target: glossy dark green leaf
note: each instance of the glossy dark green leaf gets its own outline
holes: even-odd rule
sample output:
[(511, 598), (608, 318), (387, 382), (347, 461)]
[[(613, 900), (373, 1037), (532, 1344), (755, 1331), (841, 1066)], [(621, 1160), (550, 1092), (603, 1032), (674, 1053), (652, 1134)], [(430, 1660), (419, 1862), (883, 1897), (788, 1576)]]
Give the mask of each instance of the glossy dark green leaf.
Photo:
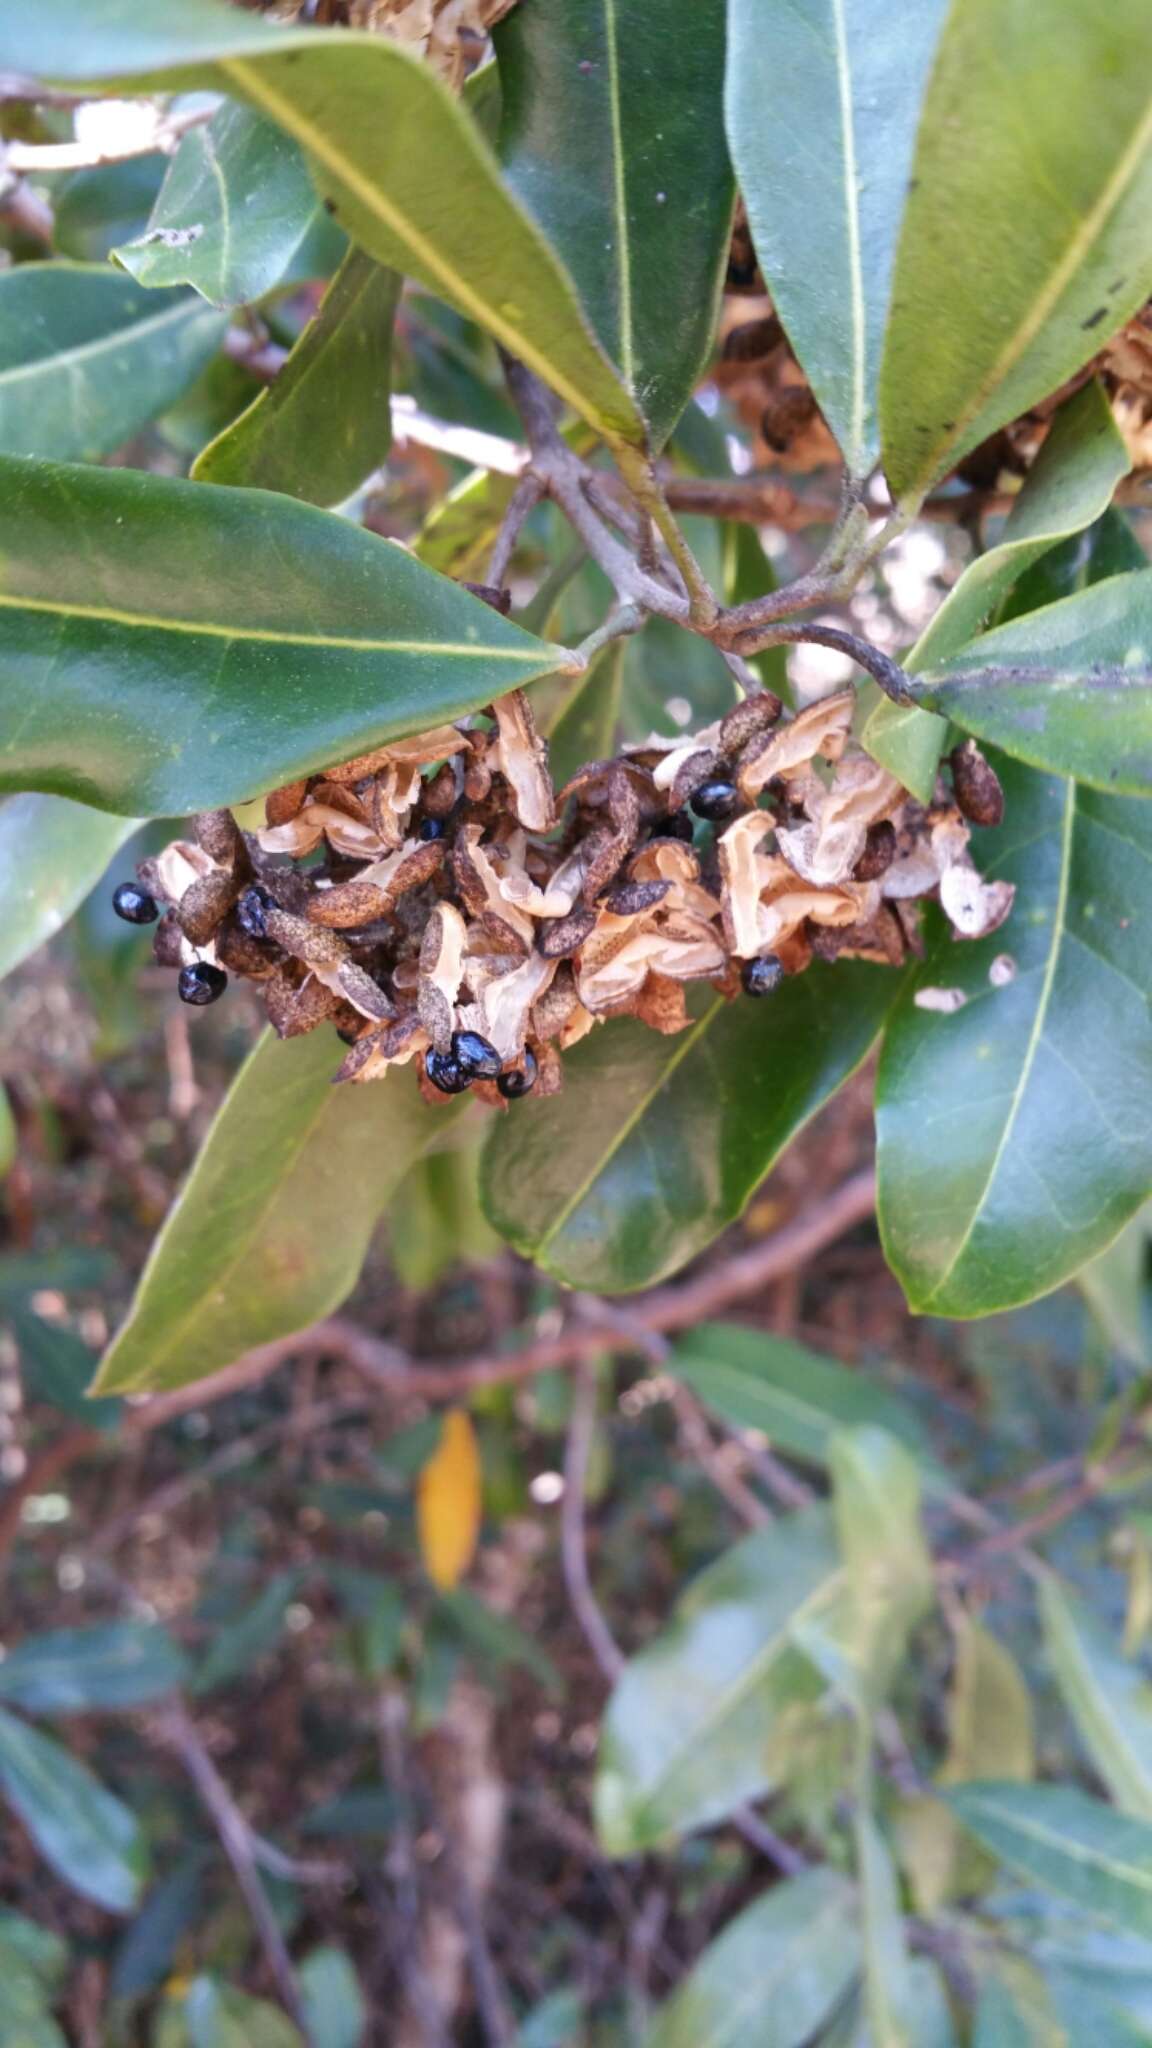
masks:
[(883, 1429), (918, 1455), (927, 1455), (927, 1446), (915, 1412), (864, 1370), (852, 1370), (803, 1346), (762, 1330), (720, 1323), (698, 1325), (674, 1342), (667, 1369), (690, 1386), (707, 1406), (739, 1429), (759, 1429), (777, 1448), (808, 1463), (826, 1467), (832, 1438), (836, 1429), (868, 1423)]
[[(1061, 540), (1089, 526), (1107, 510), (1116, 486), (1131, 465), (1102, 386), (1094, 379), (1061, 407), (997, 542), (970, 563), (904, 661), (910, 673), (937, 668), (973, 640), (1016, 582)], [(930, 803), (947, 732), (947, 720), (915, 707), (899, 706), (884, 698), (869, 717), (862, 739), (868, 751), (922, 800)]]
[(5, 63), (24, 74), (98, 82), (107, 90), (208, 88), (235, 95), (286, 131), (306, 151), (315, 181), (344, 229), (380, 262), (415, 278), (490, 331), (609, 439), (635, 448), (643, 440), (643, 424), (628, 393), (584, 322), (575, 288), (542, 236), (501, 182), (498, 165), (478, 127), (427, 65), (381, 34), (278, 27), (210, 0), (188, 0), (174, 13), (167, 0), (142, 0), (126, 17), (120, 0), (55, 0), (51, 9), (23, 16), (6, 36)]
[(324, 505), (340, 504), (387, 456), (391, 443), (391, 340), (401, 279), (355, 249), (343, 261), (319, 308), (271, 386), (201, 454), (192, 471), (198, 481), (265, 488)]
[(220, 1368), (251, 1347), (302, 1327), (335, 1307), (354, 1286), (372, 1232), (393, 1190), (412, 1161), (444, 1131), (447, 1111), (432, 1113), (419, 1097), (412, 1074), (402, 1069), (370, 1087), (331, 1086), (339, 1047), (326, 1030), (283, 1043), (262, 1037), (235, 1081), (153, 1249), (127, 1320), (105, 1356), (97, 1385), (101, 1393), (179, 1386)]
[(924, 664), (914, 683), (918, 697), (968, 731), (1036, 767), (1071, 776), (1100, 789), (1152, 795), (1152, 568), (1118, 575), (982, 635), (941, 663)]
[(916, 496), (977, 443), (1066, 381), (1142, 305), (1152, 287), (1152, 255), (1145, 226), (1152, 197), (1152, 106), (1147, 85), (1152, 58), (1152, 18), (1141, 0), (1120, 0), (1107, 8), (1085, 7), (1080, 0), (956, 0), (949, 11), (924, 106), (897, 262), (881, 379), (884, 462), (894, 492)]
[(104, 262), (117, 244), (130, 239), (144, 230), (170, 161), (160, 151), (118, 162), (81, 170), (70, 175), (53, 193), (53, 248), (59, 256), (82, 262)]
[(700, 1958), (681, 1987), (666, 2004), (645, 2039), (644, 2048), (807, 2048), (848, 1990), (861, 1962), (850, 1887), (833, 1871), (824, 1867), (775, 1885), (729, 1923)]
[(61, 1714), (134, 1708), (170, 1692), (182, 1683), (186, 1669), (182, 1654), (172, 1638), (158, 1625), (125, 1621), (87, 1628), (54, 1630), (8, 1647), (0, 1666), (0, 1698), (31, 1713)]
[(1085, 1605), (1053, 1578), (1040, 1583), (1040, 1601), (1048, 1661), (1067, 1707), (1098, 1774), (1116, 1804), (1124, 1811), (1152, 1822), (1152, 1688), (1144, 1670), (1123, 1655)]
[(69, 1329), (38, 1316), (20, 1300), (5, 1305), (5, 1318), (10, 1324), (19, 1348), (21, 1377), (27, 1400), (49, 1404), (61, 1413), (96, 1430), (114, 1430), (118, 1425), (123, 1405), (116, 1400), (94, 1401), (86, 1397), (96, 1362), (88, 1346)]
[(58, 932), (104, 873), (112, 856), (136, 829), (136, 820), (113, 817), (57, 797), (31, 793), (0, 798), (0, 883), (5, 909), (0, 935), (0, 975), (7, 973)]
[(22, 1822), (42, 1855), (61, 1879), (75, 1891), (110, 1912), (127, 1913), (135, 1906), (147, 1859), (139, 1826), (132, 1812), (61, 1745), (5, 1711), (0, 1711), (0, 1792)]
[(807, 0), (766, 10), (759, 0), (732, 0), (726, 115), (733, 156), (759, 260), (777, 311), (851, 471), (863, 475), (873, 466), (879, 447), (876, 389), (896, 248), (925, 80), (944, 9), (941, 0), (920, 0), (915, 7), (894, 9), (884, 0)]
[(1024, 1785), (989, 1781), (955, 1788), (946, 1797), (964, 1825), (1017, 1876), (1050, 1890), (1070, 1903), (1144, 1938), (1152, 1936), (1152, 1825), (1130, 1817), (1068, 1785)]
[(673, 1037), (660, 1037), (628, 1019), (597, 1030), (565, 1058), (566, 1089), (557, 1097), (522, 1102), (493, 1132), (484, 1162), (484, 1193), (490, 1219), (518, 1250), (569, 1283), (615, 1292), (644, 1286), (681, 1266), (733, 1220), (786, 1144), (864, 1059), (902, 983), (895, 973), (852, 962), (814, 968), (785, 984), (769, 1002), (725, 1002), (706, 989), (690, 993), (691, 1028)]
[[(980, 1316), (1019, 1304), (1060, 1284), (1113, 1238), (1152, 1188), (1152, 805), (1100, 794), (1001, 760), (1007, 808), (1004, 826), (979, 836), (978, 859), (984, 873), (1016, 882), (1018, 893), (1010, 921), (989, 939), (959, 944), (934, 921), (925, 959), (891, 1019), (881, 1059), (877, 1089), (880, 1224), (887, 1256), (916, 1311), (949, 1316)], [(957, 987), (969, 998), (948, 1016), (914, 1006), (916, 987)], [(1013, 981), (995, 989), (988, 980), (991, 963), (1004, 952), (1017, 964)]]
[(575, 283), (588, 318), (662, 446), (683, 411), (712, 344), (731, 219), (732, 185), (723, 126), (725, 0), (696, 0), (688, 33), (679, 0), (537, 0), (508, 14), (494, 34), (503, 100), (499, 150), (508, 183), (554, 246)]
[(1049, 551), (1019, 579), (997, 612), (995, 622), (1000, 625), (1026, 613), (1033, 612), (1113, 576), (1148, 566), (1148, 556), (1125, 513), (1114, 505), (1085, 532), (1074, 535)]
[(0, 449), (4, 454), (93, 461), (115, 449), (179, 397), (213, 355), (224, 333), (224, 320), (190, 293), (154, 296), (107, 267), (45, 262), (19, 265), (0, 274)]
[(269, 494), (219, 488), (130, 471), (0, 461), (0, 787), (41, 788), (132, 814), (174, 815), (247, 798), (311, 769), (468, 710), (559, 665), (558, 654), (396, 547), (330, 514)]
[(602, 1727), (596, 1806), (598, 1833), (610, 1855), (631, 1855), (726, 1816), (744, 1801), (771, 1789), (776, 1769), (771, 1740), (774, 1722), (791, 1707), (810, 1711), (823, 1685), (797, 1644), (797, 1633), (809, 1619), (838, 1615), (844, 1581), (826, 1508), (816, 1506), (743, 1539), (697, 1578), (678, 1602), (675, 1617), (626, 1667), (613, 1692)]
[(225, 103), (208, 124), (191, 128), (182, 138), (143, 233), (114, 250), (115, 259), (145, 287), (190, 285), (214, 306), (227, 309), (259, 299), (276, 285), (329, 274), (340, 260), (346, 240), (322, 205), (300, 147), (280, 128), (246, 106)]

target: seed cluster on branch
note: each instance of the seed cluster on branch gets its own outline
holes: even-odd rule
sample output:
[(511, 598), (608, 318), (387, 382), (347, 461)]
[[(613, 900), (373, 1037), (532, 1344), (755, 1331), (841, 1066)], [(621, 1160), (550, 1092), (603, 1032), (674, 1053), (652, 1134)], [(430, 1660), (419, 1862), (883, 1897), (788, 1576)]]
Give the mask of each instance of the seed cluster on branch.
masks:
[(854, 692), (846, 688), (786, 718), (771, 692), (755, 692), (694, 737), (654, 737), (582, 767), (557, 794), (526, 695), (513, 691), (477, 718), (392, 742), (269, 795), (264, 828), (244, 833), (227, 810), (201, 814), (192, 839), (175, 841), (116, 892), (117, 909), (133, 923), (156, 919), (155, 958), (179, 971), (181, 998), (196, 1005), (216, 1000), (231, 973), (257, 984), (274, 1030), (286, 1039), (329, 1023), (349, 1048), (334, 1079), (363, 1083), (413, 1061), (430, 1101), (469, 1087), (490, 1104), (562, 1087), (562, 1054), (602, 1023), (626, 1014), (665, 1034), (685, 1029), (687, 984), (708, 980), (725, 998), (766, 995), (815, 960), (854, 957), (898, 967), (919, 944), (919, 905), (935, 897), (962, 939), (993, 932), (1011, 911), (1012, 884), (981, 879), (968, 850), (971, 823), (998, 824), (1003, 804), (996, 777), (971, 740), (956, 749), (932, 805), (922, 805), (851, 740)]

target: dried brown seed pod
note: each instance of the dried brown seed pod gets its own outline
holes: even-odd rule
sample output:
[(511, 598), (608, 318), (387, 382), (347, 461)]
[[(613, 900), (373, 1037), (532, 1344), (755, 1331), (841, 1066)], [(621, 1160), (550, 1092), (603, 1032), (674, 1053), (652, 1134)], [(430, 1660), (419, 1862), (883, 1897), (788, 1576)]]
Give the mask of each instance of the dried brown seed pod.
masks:
[(585, 941), (597, 923), (597, 912), (590, 908), (581, 908), (560, 919), (543, 921), (540, 925), (537, 940), (537, 948), (546, 959), (565, 959), (571, 957)]
[(307, 792), (307, 780), (302, 778), (269, 793), (265, 800), (265, 815), (268, 826), (274, 828), (287, 823), (297, 816), (304, 803)]
[(780, 391), (765, 408), (761, 416), (760, 427), (761, 436), (769, 448), (780, 454), (785, 453), (792, 443), (816, 416), (817, 408), (813, 393), (805, 386), (793, 386)]
[(720, 722), (719, 735), (719, 751), (723, 754), (736, 754), (754, 737), (772, 728), (778, 723), (783, 711), (782, 701), (774, 692), (764, 690), (752, 693), (728, 712)]
[(232, 909), (244, 885), (243, 878), (224, 868), (217, 868), (191, 882), (175, 908), (175, 915), (182, 931), (194, 946), (202, 947), (208, 944), (225, 915)]
[(721, 350), (721, 360), (730, 363), (752, 363), (764, 360), (771, 355), (784, 339), (783, 327), (775, 314), (768, 314), (730, 329), (724, 339)]
[(973, 738), (968, 738), (954, 748), (949, 757), (957, 806), (968, 821), (978, 826), (993, 827), (1002, 823), (1004, 812), (1004, 795), (999, 779)]
[(221, 866), (231, 866), (246, 859), (243, 837), (230, 811), (225, 808), (198, 813), (193, 823), (198, 844)]
[(174, 912), (169, 909), (156, 926), (152, 942), (153, 957), (160, 966), (167, 968), (176, 968), (184, 963), (186, 942)]
[(878, 879), (887, 872), (896, 857), (897, 847), (897, 835), (895, 825), (889, 820), (883, 820), (869, 827), (863, 851), (852, 871), (852, 878), (859, 883)]

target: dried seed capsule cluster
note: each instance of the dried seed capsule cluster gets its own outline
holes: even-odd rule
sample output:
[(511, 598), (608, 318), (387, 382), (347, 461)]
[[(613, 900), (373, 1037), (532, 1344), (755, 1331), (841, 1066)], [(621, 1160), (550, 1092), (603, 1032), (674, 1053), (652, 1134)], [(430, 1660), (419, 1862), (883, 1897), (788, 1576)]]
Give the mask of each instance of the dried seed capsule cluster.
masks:
[(335, 1078), (361, 1084), (411, 1062), (430, 1102), (470, 1089), (494, 1107), (562, 1086), (562, 1053), (606, 1020), (626, 1014), (665, 1034), (685, 1028), (687, 985), (707, 980), (725, 996), (767, 997), (816, 958), (857, 957), (898, 965), (918, 943), (919, 902), (936, 897), (961, 937), (982, 937), (1009, 914), (1012, 885), (981, 880), (969, 854), (970, 818), (996, 812), (996, 777), (970, 741), (952, 757), (953, 788), (941, 780), (933, 804), (924, 807), (851, 742), (854, 693), (845, 689), (785, 719), (778, 699), (762, 691), (692, 738), (656, 737), (584, 766), (557, 794), (526, 697), (515, 691), (478, 719), (399, 740), (275, 791), (267, 800), (264, 828), (242, 833), (229, 812), (212, 812), (115, 892), (116, 909), (132, 923), (156, 920), (155, 958), (177, 970), (181, 999), (198, 1006), (216, 1001), (231, 975), (258, 987), (274, 1030), (288, 1038), (329, 1023), (347, 1050)]

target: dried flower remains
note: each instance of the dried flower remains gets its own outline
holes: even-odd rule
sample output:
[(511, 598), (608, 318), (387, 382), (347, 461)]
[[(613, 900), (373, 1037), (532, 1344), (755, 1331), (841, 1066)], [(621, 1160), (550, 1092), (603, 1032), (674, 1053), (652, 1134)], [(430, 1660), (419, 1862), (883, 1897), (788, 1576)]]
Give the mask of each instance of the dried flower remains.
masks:
[(244, 833), (226, 810), (207, 813), (116, 893), (134, 922), (145, 905), (166, 905), (154, 935), (155, 958), (178, 971), (185, 1001), (215, 1001), (230, 974), (254, 982), (281, 1038), (330, 1025), (348, 1048), (334, 1078), (361, 1084), (413, 1063), (429, 1101), (470, 1089), (492, 1106), (561, 1089), (563, 1053), (598, 1026), (625, 1014), (664, 1034), (686, 1027), (688, 984), (706, 980), (726, 998), (765, 997), (817, 959), (853, 957), (896, 967), (918, 949), (920, 905), (937, 899), (960, 939), (996, 931), (1012, 909), (1012, 884), (982, 879), (970, 855), (972, 820), (998, 820), (1001, 804), (994, 772), (970, 741), (956, 751), (930, 805), (921, 804), (852, 741), (853, 692), (847, 688), (787, 718), (771, 692), (757, 692), (693, 738), (656, 736), (584, 767), (557, 793), (526, 695), (514, 691), (478, 718), (393, 742), (271, 793), (263, 829)]

